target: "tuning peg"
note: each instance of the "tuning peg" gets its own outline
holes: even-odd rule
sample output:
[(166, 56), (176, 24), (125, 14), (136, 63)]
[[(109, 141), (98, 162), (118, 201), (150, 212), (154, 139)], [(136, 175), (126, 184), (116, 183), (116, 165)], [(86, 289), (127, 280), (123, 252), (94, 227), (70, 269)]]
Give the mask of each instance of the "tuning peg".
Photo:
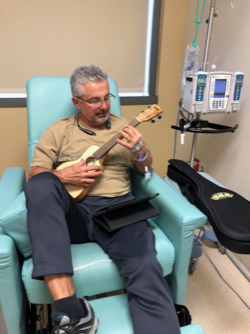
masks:
[(161, 119), (163, 117), (160, 115), (159, 114), (158, 119)]
[(155, 120), (151, 120), (152, 123), (155, 123)]

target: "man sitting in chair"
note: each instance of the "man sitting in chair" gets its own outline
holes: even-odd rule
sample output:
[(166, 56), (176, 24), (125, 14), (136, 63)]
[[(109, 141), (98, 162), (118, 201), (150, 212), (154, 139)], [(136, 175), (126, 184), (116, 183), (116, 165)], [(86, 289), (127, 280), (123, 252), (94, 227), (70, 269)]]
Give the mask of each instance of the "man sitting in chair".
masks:
[[(57, 121), (47, 129), (36, 146), (29, 176), (25, 191), (28, 214), (28, 226), (32, 247), (34, 269), (32, 275), (33, 279), (44, 279), (54, 301), (54, 311), (52, 317), (55, 324), (52, 333), (78, 333), (93, 334), (97, 332), (98, 320), (92, 308), (85, 298), (77, 299), (72, 279), (73, 271), (70, 247), (71, 243), (97, 242), (118, 266), (120, 274), (125, 278), (129, 307), (133, 320), (134, 334), (180, 334), (179, 324), (169, 289), (163, 275), (162, 268), (157, 260), (153, 233), (147, 221), (141, 221), (112, 232), (108, 232), (91, 218), (93, 213), (105, 207), (122, 203), (135, 198), (130, 194), (129, 167), (134, 167), (139, 173), (144, 174), (146, 165), (152, 172), (152, 158), (143, 140), (142, 135), (123, 118), (110, 113), (110, 95), (107, 74), (95, 65), (86, 65), (76, 68), (71, 77), (72, 101), (81, 113)], [(105, 167), (102, 172), (100, 165), (84, 165), (84, 158), (62, 169), (55, 169), (61, 162), (78, 160), (92, 144), (101, 146), (119, 132), (126, 140), (117, 140), (117, 144), (110, 151), (104, 163)], [(63, 184), (78, 186), (88, 190), (87, 196), (78, 202), (66, 189)]]

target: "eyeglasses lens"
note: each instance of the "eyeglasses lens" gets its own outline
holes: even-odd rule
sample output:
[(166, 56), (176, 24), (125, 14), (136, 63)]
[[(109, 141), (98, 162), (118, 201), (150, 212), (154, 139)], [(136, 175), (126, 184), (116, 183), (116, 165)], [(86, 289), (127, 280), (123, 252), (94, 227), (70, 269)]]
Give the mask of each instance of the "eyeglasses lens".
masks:
[(104, 101), (108, 106), (111, 102), (110, 97), (110, 95), (107, 96), (103, 99), (105, 100), (97, 100), (92, 102), (92, 105), (97, 108), (101, 107)]

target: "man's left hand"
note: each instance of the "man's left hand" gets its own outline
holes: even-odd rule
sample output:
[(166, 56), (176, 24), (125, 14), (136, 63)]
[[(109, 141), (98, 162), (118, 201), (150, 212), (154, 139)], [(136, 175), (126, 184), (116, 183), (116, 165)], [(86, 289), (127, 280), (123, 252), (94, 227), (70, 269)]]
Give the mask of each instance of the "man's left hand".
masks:
[[(142, 134), (135, 128), (129, 125), (128, 125), (122, 130), (118, 132), (127, 140), (126, 142), (119, 139), (117, 139), (117, 142), (130, 150), (132, 150), (136, 147), (138, 147), (142, 141)], [(143, 145), (144, 147), (144, 144)]]

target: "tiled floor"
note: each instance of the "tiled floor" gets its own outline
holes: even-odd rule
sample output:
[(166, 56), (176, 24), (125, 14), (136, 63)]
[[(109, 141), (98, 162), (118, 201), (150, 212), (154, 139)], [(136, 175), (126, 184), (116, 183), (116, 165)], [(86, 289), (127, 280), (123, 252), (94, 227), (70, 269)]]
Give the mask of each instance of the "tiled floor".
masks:
[[(250, 310), (228, 286), (221, 278), (205, 255), (204, 254), (198, 259), (196, 268), (193, 275), (189, 275), (188, 280), (186, 300), (186, 304), (190, 311), (193, 321), (201, 324), (204, 328), (206, 334), (250, 334)], [(222, 276), (244, 300), (250, 308), (250, 283), (230, 260), (227, 255), (223, 255), (219, 252), (216, 244), (206, 240), (206, 249), (212, 260), (215, 264)], [(238, 256), (246, 270), (250, 275), (250, 255)]]

